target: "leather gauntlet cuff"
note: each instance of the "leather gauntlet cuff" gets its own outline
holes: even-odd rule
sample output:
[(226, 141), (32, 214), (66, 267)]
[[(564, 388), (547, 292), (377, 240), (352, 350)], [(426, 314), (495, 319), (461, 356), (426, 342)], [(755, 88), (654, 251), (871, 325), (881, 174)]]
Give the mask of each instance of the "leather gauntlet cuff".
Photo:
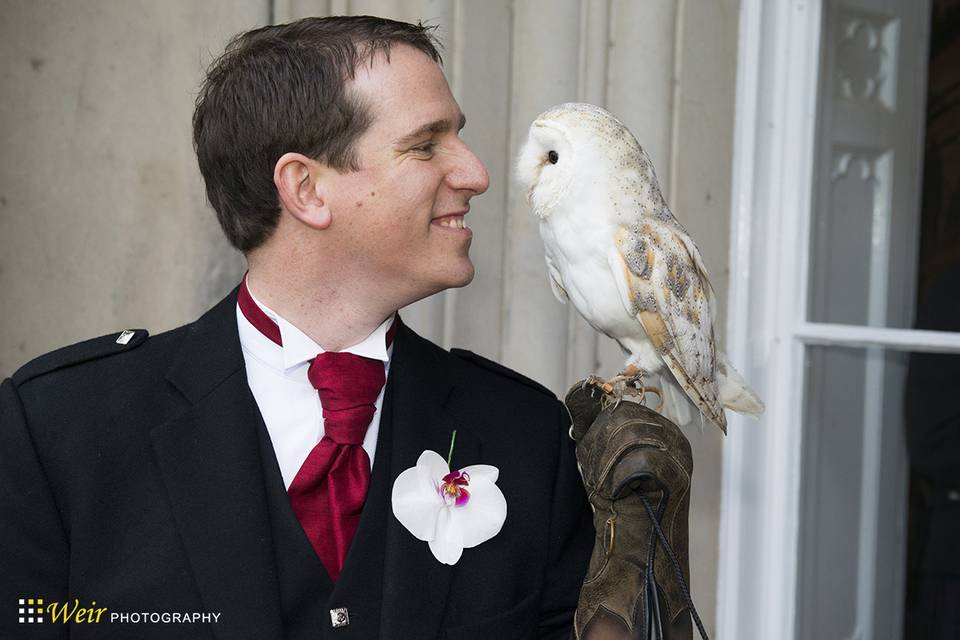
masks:
[[(593, 508), (596, 539), (575, 616), (574, 633), (577, 640), (649, 639), (686, 640), (693, 638), (689, 605), (688, 518), (692, 465), (691, 445), (676, 425), (647, 407), (625, 399), (615, 405), (595, 385), (578, 383), (570, 390), (565, 401), (572, 418), (571, 434), (577, 442), (576, 454), (590, 504)], [(653, 515), (672, 552), (659, 542)], [(667, 554), (674, 553), (675, 563)]]

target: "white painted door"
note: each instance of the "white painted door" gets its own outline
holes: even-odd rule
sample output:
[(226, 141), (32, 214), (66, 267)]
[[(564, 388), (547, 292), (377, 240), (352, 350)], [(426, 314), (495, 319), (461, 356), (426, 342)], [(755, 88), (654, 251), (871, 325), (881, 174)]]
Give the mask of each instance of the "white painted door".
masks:
[[(929, 3), (916, 0), (828, 0), (824, 4), (813, 193), (808, 248), (806, 320), (828, 333), (838, 325), (850, 325), (855, 337), (861, 327), (906, 328), (913, 326), (916, 291), (927, 52)], [(906, 546), (906, 522), (908, 470), (903, 406), (908, 354), (877, 346), (858, 348), (836, 338), (827, 346), (806, 345), (803, 405), (796, 635), (797, 639), (891, 640), (902, 637)]]
[(930, 7), (928, 0), (802, 0), (778, 2), (742, 1), (731, 267), (733, 274), (728, 340), (734, 362), (747, 362), (747, 379), (756, 380), (769, 408), (760, 425), (736, 419), (725, 446), (719, 606), (720, 638), (877, 640), (902, 638), (905, 569), (907, 465), (903, 408), (908, 351), (960, 351), (960, 334), (913, 330), (918, 242)]

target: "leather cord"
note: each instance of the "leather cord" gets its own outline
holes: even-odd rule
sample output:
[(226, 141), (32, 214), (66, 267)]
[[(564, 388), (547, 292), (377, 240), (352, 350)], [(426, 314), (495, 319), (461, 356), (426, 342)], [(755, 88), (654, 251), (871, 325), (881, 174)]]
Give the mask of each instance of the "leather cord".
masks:
[(709, 640), (697, 611), (691, 597), (689, 590), (683, 577), (683, 573), (675, 554), (672, 548), (661, 529), (658, 519), (652, 507), (646, 497), (637, 492), (651, 520), (657, 536), (674, 569), (680, 585), (683, 596), (690, 607), (691, 615), (703, 640)]

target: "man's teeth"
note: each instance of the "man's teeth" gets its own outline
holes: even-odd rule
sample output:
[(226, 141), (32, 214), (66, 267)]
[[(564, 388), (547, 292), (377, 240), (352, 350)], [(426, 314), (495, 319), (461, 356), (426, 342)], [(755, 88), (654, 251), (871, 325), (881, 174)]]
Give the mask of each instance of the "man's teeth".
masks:
[(461, 215), (457, 217), (446, 217), (439, 220), (438, 223), (441, 226), (453, 228), (462, 229), (466, 228), (465, 226), (464, 219)]

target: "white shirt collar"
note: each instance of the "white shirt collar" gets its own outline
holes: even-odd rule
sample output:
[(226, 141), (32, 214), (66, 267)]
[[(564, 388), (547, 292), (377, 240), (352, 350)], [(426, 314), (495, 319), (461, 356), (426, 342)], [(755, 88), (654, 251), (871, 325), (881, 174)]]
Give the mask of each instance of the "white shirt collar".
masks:
[[(238, 318), (243, 326), (240, 333), (241, 343), (267, 364), (288, 371), (310, 361), (317, 355), (326, 351), (302, 331), (257, 299), (247, 282), (248, 291), (252, 299), (268, 317), (278, 325), (283, 345), (277, 345), (254, 327), (238, 309)], [(362, 341), (340, 351), (388, 362), (390, 357), (386, 344), (386, 334), (395, 319), (392, 314)]]

